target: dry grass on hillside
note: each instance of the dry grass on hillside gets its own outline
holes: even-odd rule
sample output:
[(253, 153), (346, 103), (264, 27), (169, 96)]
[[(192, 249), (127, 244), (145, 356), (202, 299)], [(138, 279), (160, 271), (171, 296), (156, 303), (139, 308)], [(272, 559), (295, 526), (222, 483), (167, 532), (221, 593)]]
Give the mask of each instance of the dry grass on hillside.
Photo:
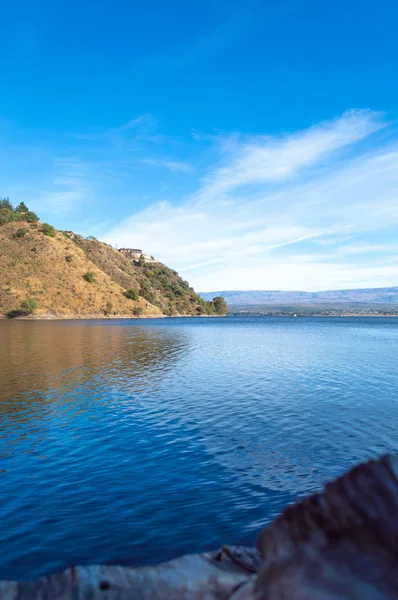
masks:
[[(121, 271), (118, 276), (112, 277), (88, 258), (84, 250), (72, 240), (57, 231), (54, 238), (44, 235), (40, 230), (40, 224), (24, 225), (29, 232), (23, 237), (13, 237), (21, 227), (21, 223), (10, 223), (0, 227), (0, 314), (5, 314), (17, 308), (20, 302), (28, 297), (36, 299), (38, 307), (35, 313), (39, 316), (50, 315), (60, 317), (114, 315), (133, 316), (141, 311), (145, 315), (161, 315), (161, 310), (141, 297), (136, 301), (125, 298), (123, 294), (124, 290), (130, 287), (137, 288), (137, 282), (133, 275), (124, 271), (118, 267), (118, 253), (112, 249), (108, 256), (113, 256), (114, 268)], [(84, 280), (83, 275), (88, 272), (92, 272), (95, 280), (91, 283)]]

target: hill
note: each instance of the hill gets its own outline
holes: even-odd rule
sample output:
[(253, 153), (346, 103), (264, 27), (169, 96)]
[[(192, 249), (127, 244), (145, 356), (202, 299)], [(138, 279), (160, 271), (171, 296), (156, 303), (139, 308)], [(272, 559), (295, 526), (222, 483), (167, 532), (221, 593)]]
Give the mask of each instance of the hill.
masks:
[(9, 207), (5, 208), (0, 205), (0, 316), (25, 316), (33, 312), (35, 317), (48, 318), (120, 317), (198, 315), (224, 314), (226, 310), (222, 303), (204, 301), (176, 272), (158, 262), (133, 261), (110, 246), (91, 237), (87, 238), (67, 232), (58, 231), (30, 216), (29, 221), (25, 221), (26, 214), (34, 215), (23, 210), (15, 218), (10, 214), (4, 216)]

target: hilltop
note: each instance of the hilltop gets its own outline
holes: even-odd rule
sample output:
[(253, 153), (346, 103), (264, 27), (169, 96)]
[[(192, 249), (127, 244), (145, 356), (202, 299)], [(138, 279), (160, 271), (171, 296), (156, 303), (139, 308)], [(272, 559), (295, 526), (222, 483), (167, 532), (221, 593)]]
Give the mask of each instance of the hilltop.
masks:
[(226, 304), (221, 300), (206, 302), (176, 272), (154, 259), (147, 262), (145, 255), (135, 260), (91, 236), (87, 238), (71, 232), (56, 231), (51, 225), (41, 223), (36, 215), (28, 210), (25, 205), (14, 210), (8, 200), (0, 200), (0, 316), (26, 316), (30, 314), (38, 318), (152, 317), (188, 315), (192, 316), (222, 314), (226, 313)]

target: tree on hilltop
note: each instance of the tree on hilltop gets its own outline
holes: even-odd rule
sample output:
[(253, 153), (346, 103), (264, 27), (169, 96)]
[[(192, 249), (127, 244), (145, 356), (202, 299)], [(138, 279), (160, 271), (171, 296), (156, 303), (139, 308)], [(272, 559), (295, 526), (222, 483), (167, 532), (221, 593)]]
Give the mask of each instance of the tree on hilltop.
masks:
[(24, 202), (20, 202), (15, 209), (15, 212), (29, 212), (29, 210), (27, 206)]
[(8, 197), (6, 198), (0, 199), (0, 209), (7, 209), (13, 211), (14, 211), (14, 208)]

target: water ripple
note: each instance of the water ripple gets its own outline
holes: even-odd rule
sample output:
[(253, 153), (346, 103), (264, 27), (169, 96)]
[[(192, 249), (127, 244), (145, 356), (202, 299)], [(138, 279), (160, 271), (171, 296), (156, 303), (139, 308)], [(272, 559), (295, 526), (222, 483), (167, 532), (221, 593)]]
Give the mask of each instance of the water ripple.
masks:
[(1, 355), (0, 410), (1, 541), (3, 546), (0, 577), (27, 579), (76, 563), (145, 564), (229, 543), (253, 543), (257, 531), (286, 505), (297, 497), (319, 488), (325, 479), (333, 477), (356, 462), (398, 448), (397, 432), (398, 418), (396, 358), (398, 347), (398, 319), (320, 319), (229, 318), (225, 319), (165, 319), (160, 321), (38, 322), (0, 322)]

